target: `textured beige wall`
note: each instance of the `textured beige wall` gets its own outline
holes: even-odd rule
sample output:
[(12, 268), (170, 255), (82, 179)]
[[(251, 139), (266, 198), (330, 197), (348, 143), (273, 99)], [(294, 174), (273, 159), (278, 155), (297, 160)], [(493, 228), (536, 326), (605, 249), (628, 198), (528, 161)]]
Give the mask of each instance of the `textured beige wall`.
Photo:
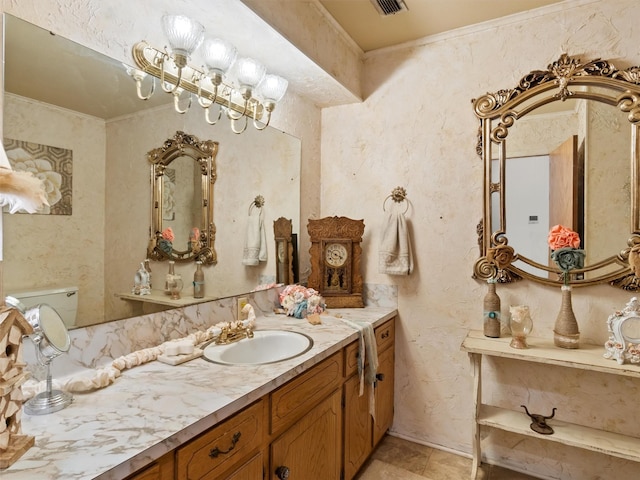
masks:
[[(302, 233), (306, 226), (306, 219), (319, 210), (319, 154), (320, 112), (314, 104), (291, 90), (274, 111), (271, 125), (298, 138), (305, 137), (305, 142), (285, 149), (274, 144), (264, 150), (260, 149), (258, 139), (261, 132), (248, 132), (241, 136), (231, 134), (226, 123), (217, 127), (204, 126), (201, 108), (194, 108), (192, 113), (184, 117), (168, 112), (173, 123), (164, 122), (159, 112), (152, 120), (119, 119), (108, 124), (108, 139), (107, 186), (127, 192), (128, 201), (107, 202), (107, 218), (129, 219), (106, 229), (105, 242), (107, 273), (105, 296), (109, 318), (144, 314), (150, 310), (115, 298), (112, 293), (129, 289), (139, 261), (144, 258), (147, 239), (149, 215), (147, 208), (135, 209), (131, 205), (147, 205), (149, 196), (148, 183), (149, 171), (144, 160), (147, 150), (158, 146), (179, 128), (203, 138), (221, 139), (217, 133), (224, 129), (224, 136), (253, 145), (250, 153), (242, 155), (235, 146), (231, 151), (224, 140), (219, 157), (219, 177), (216, 186), (216, 204), (230, 206), (224, 216), (218, 207), (215, 220), (218, 228), (217, 249), (220, 261), (216, 267), (207, 268), (209, 292), (215, 295), (227, 295), (234, 292), (220, 288), (242, 282), (248, 290), (260, 282), (261, 275), (275, 275), (275, 266), (269, 264), (254, 268), (241, 266), (246, 213), (250, 201), (258, 194), (264, 195), (267, 201), (265, 224), (268, 232), (272, 230), (272, 221), (280, 216), (294, 219), (294, 231)], [(124, 62), (131, 63), (130, 46), (143, 38), (163, 46), (159, 27), (150, 28), (150, 14), (160, 24), (160, 15), (173, 7), (146, 12), (148, 4), (142, 1), (137, 7), (140, 15), (131, 16), (132, 1), (112, 2), (106, 6), (100, 2), (53, 1), (36, 6), (22, 2), (3, 2), (4, 11), (43, 27)], [(283, 163), (274, 163), (265, 158), (265, 152), (288, 161), (301, 150), (302, 168), (312, 174), (302, 180), (298, 173), (289, 177), (282, 175)], [(134, 130), (127, 128), (127, 121), (134, 122), (136, 128), (147, 128), (139, 135), (148, 140), (147, 146), (138, 147), (132, 138), (117, 136)], [(304, 273), (309, 271), (308, 240), (300, 234), (300, 271)], [(138, 249), (123, 248), (122, 238), (140, 238)], [(202, 23), (219, 22), (219, 11), (201, 16)], [(272, 175), (278, 177), (280, 184), (270, 189), (262, 188)], [(243, 177), (244, 188), (228, 184), (231, 177)], [(178, 266), (188, 283), (193, 273), (192, 268)], [(153, 268), (158, 277), (164, 275), (167, 266), (159, 265)], [(297, 215), (290, 208), (276, 208), (277, 204), (292, 207), (299, 204), (301, 213)], [(230, 9), (244, 7), (240, 2), (227, 3)], [(96, 316), (92, 315), (83, 323), (92, 324)], [(143, 168), (135, 168), (139, 159), (142, 159)], [(251, 160), (260, 165), (259, 169), (251, 165)]]
[[(399, 288), (399, 313), (396, 365), (396, 405), (393, 431), (406, 437), (460, 451), (471, 452), (472, 380), (468, 357), (459, 347), (468, 329), (481, 329), (482, 298), (487, 287), (471, 278), (472, 266), (478, 255), (475, 227), (482, 214), (482, 165), (475, 153), (477, 123), (469, 101), (487, 92), (514, 87), (520, 78), (534, 69), (543, 69), (564, 52), (589, 60), (600, 57), (624, 59), (624, 66), (640, 64), (637, 46), (640, 39), (636, 20), (640, 15), (640, 3), (634, 0), (614, 0), (597, 2), (572, 2), (547, 14), (514, 17), (508, 21), (450, 34), (434, 41), (367, 55), (364, 73), (365, 103), (323, 110), (322, 163), (322, 214), (365, 218), (364, 277), (368, 283), (396, 283)], [(484, 400), (518, 410), (520, 403), (542, 413), (558, 406), (557, 418), (640, 434), (637, 408), (638, 382), (562, 369), (489, 361)], [(636, 478), (640, 465), (550, 443), (492, 431), (489, 456), (511, 466), (553, 479)], [(408, 214), (415, 253), (415, 272), (405, 279), (377, 274), (377, 253), (383, 219), (382, 202), (397, 184), (406, 187), (411, 204)], [(607, 285), (574, 290), (574, 307), (584, 340), (600, 344), (607, 339), (606, 317), (627, 302), (631, 295)], [(549, 337), (560, 305), (560, 289), (524, 283), (498, 287), (505, 313), (510, 304), (530, 304), (535, 335)]]
[[(233, 134), (227, 124), (212, 126), (205, 124), (201, 108), (195, 108), (183, 116), (175, 113), (169, 105), (108, 122), (106, 182), (109, 193), (106, 203), (108, 228), (106, 233), (105, 262), (107, 266), (106, 293), (107, 317), (111, 319), (139, 315), (150, 306), (121, 300), (113, 296), (114, 292), (125, 292), (132, 287), (133, 276), (140, 262), (145, 258), (150, 226), (150, 166), (146, 158), (147, 151), (159, 147), (179, 129), (202, 140), (211, 140), (220, 142), (215, 164), (217, 176), (214, 186), (214, 221), (216, 229), (215, 250), (219, 259), (215, 266), (204, 266), (206, 295), (226, 296), (250, 291), (261, 282), (262, 275), (275, 277), (275, 260), (273, 234), (273, 221), (281, 216), (293, 220), (293, 232), (300, 232), (300, 188), (300, 141), (275, 129), (257, 131), (252, 128), (240, 136)], [(242, 258), (249, 206), (258, 194), (266, 199), (263, 211), (268, 250), (268, 260), (255, 267), (242, 266)], [(192, 295), (193, 263), (177, 263), (175, 269), (185, 281), (184, 295)], [(151, 262), (154, 288), (162, 284), (168, 269), (167, 262)], [(111, 194), (116, 191), (127, 192), (123, 195)]]
[(28, 290), (77, 286), (79, 290), (77, 322), (81, 325), (81, 319), (89, 317), (99, 321), (103, 320), (102, 307), (95, 308), (103, 304), (104, 268), (103, 254), (105, 238), (104, 227), (104, 177), (106, 142), (104, 120), (8, 94), (5, 98), (4, 137), (69, 149), (73, 154), (72, 203), (72, 215), (28, 215), (24, 214), (4, 215), (4, 287), (7, 294)]
[[(482, 211), (482, 167), (475, 151), (477, 124), (469, 100), (485, 93), (514, 86), (523, 74), (545, 67), (565, 52), (584, 58), (623, 58), (626, 64), (640, 64), (636, 20), (640, 14), (637, 0), (577, 0), (542, 14), (516, 16), (504, 21), (439, 37), (437, 41), (420, 43), (367, 56), (363, 78), (364, 103), (325, 109), (321, 122), (313, 102), (291, 93), (276, 111), (275, 125), (303, 140), (302, 219), (324, 215), (345, 215), (366, 220), (364, 276), (366, 282), (398, 285), (400, 316), (397, 335), (396, 409), (394, 433), (450, 450), (471, 452), (471, 373), (467, 357), (459, 348), (468, 328), (480, 329), (482, 301), (485, 286), (469, 278), (478, 253), (475, 228)], [(521, 402), (542, 413), (557, 405), (562, 419), (593, 423), (640, 436), (636, 401), (639, 391), (637, 381), (617, 379), (598, 374), (583, 374), (552, 367), (540, 368), (506, 362), (488, 362), (486, 401), (518, 408)], [(64, 35), (123, 60), (128, 59), (129, 46), (141, 37), (161, 44), (151, 25), (168, 2), (92, 1), (51, 0), (28, 5), (15, 1), (4, 1), (4, 9), (48, 28), (55, 26)], [(553, 479), (636, 478), (639, 465), (538, 440), (492, 433), (490, 456), (508, 465)], [(397, 184), (406, 187), (412, 205), (407, 214), (414, 247), (415, 272), (409, 277), (393, 277), (377, 274), (377, 247), (380, 237), (383, 200)], [(605, 285), (574, 291), (574, 307), (585, 342), (602, 343), (606, 339), (606, 316), (626, 303), (631, 295)], [(526, 303), (531, 306), (535, 334), (549, 337), (560, 302), (559, 290), (525, 283), (499, 287), (505, 312), (509, 304)], [(195, 1), (190, 3), (203, 11), (207, 2)], [(319, 203), (322, 176), (322, 209)]]

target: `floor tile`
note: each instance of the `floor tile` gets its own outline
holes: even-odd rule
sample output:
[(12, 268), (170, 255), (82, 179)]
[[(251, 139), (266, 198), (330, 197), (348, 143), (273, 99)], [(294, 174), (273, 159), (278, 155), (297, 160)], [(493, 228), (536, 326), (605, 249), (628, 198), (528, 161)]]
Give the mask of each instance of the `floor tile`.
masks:
[(434, 450), (429, 447), (388, 435), (386, 435), (372, 454), (372, 458), (376, 459), (389, 464), (397, 466), (414, 473), (422, 474), (424, 471), (431, 455)]
[[(414, 480), (425, 480), (425, 477), (408, 471), (385, 462), (373, 458), (367, 465), (367, 467), (357, 476), (355, 480), (387, 480), (391, 479)], [(429, 479), (432, 480), (438, 480), (436, 479)]]
[(471, 459), (454, 454), (439, 450), (434, 450), (431, 455), (427, 464), (423, 471), (423, 475), (438, 480), (457, 480), (470, 478), (472, 463)]
[[(466, 457), (435, 449), (399, 438), (390, 435), (386, 435), (372, 454), (354, 480), (385, 480), (389, 479), (404, 480), (470, 480), (472, 460)], [(500, 467), (483, 464), (479, 470), (476, 480), (536, 480), (534, 477), (511, 471)]]

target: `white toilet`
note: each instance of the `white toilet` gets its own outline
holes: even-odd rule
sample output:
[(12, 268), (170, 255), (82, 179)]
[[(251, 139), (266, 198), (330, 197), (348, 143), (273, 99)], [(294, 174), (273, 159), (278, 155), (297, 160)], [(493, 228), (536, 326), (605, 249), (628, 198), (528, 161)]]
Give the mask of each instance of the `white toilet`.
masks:
[(75, 327), (76, 322), (76, 318), (78, 303), (78, 287), (68, 287), (64, 288), (59, 288), (32, 290), (6, 294), (16, 298), (28, 308), (38, 304), (46, 304), (50, 306), (58, 312), (67, 328)]

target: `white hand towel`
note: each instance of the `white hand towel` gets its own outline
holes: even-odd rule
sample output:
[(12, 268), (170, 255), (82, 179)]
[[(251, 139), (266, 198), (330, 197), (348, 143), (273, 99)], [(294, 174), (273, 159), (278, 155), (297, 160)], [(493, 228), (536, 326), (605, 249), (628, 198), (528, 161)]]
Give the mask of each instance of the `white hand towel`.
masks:
[(249, 213), (242, 264), (249, 266), (253, 266), (258, 265), (260, 261), (267, 261), (267, 255), (266, 232), (264, 226), (263, 217), (261, 208), (253, 208)]
[(413, 269), (413, 262), (410, 241), (404, 213), (398, 211), (388, 212), (383, 229), (383, 233), (379, 251), (379, 273), (394, 275), (409, 275)]
[(375, 422), (376, 418), (375, 413), (375, 391), (374, 387), (377, 380), (377, 371), (379, 366), (375, 333), (373, 327), (370, 323), (366, 322), (351, 321), (346, 319), (341, 319), (344, 323), (359, 331), (359, 342), (358, 371), (360, 382), (359, 396), (363, 396), (365, 383), (370, 385), (369, 394), (369, 412)]

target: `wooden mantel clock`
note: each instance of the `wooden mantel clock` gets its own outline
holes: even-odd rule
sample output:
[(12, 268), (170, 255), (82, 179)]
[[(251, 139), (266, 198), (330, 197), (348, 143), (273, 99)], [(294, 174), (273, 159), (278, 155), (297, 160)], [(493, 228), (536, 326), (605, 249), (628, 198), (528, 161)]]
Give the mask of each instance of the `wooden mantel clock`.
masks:
[(307, 228), (310, 236), (311, 246), (310, 250), (311, 272), (308, 281), (308, 286), (316, 290), (324, 297), (327, 307), (334, 308), (353, 308), (364, 307), (363, 296), (363, 283), (361, 275), (361, 259), (362, 251), (361, 244), (364, 231), (364, 220), (355, 220), (345, 217), (334, 216), (309, 221)]

